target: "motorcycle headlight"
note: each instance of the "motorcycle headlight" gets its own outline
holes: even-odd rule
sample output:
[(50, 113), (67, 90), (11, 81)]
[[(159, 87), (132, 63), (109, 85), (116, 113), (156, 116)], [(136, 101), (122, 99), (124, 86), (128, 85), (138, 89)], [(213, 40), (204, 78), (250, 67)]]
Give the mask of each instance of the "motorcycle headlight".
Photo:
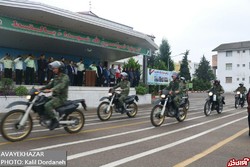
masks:
[(166, 96), (167, 95), (163, 94), (162, 93), (161, 98), (165, 98)]
[(112, 93), (108, 93), (108, 96), (112, 96)]
[(28, 100), (32, 99), (31, 98), (31, 95), (27, 95), (26, 98)]
[(212, 96), (214, 94), (211, 92), (209, 92), (209, 96)]
[(237, 91), (238, 96), (240, 93), (240, 91)]

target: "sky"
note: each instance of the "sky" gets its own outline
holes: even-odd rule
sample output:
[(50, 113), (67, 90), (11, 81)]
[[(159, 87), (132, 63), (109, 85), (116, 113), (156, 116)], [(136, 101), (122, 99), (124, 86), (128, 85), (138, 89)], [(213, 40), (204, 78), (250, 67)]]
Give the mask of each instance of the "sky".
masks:
[(135, 30), (146, 34), (155, 36), (155, 42), (159, 47), (163, 39), (167, 40), (171, 48), (172, 58), (175, 61), (181, 60), (183, 56), (179, 54), (189, 50), (188, 60), (199, 63), (203, 54), (210, 63), (213, 56), (218, 52), (212, 52), (212, 50), (221, 44), (228, 43), (246, 41), (250, 41), (250, 0), (91, 0), (91, 5), (90, 5), (90, 0), (30, 0), (33, 1), (38, 2), (75, 12), (86, 11), (90, 10), (98, 16), (106, 19), (130, 26)]

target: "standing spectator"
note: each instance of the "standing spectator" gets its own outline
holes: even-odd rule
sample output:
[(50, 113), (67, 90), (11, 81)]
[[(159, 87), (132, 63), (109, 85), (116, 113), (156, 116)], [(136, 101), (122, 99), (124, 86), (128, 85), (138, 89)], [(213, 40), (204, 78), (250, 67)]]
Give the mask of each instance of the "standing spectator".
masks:
[(47, 66), (47, 62), (45, 58), (45, 55), (43, 54), (41, 54), (39, 60), (37, 60), (37, 64), (38, 68), (37, 73), (38, 71), (38, 83), (41, 85), (43, 85), (45, 81), (45, 77)]
[(128, 75), (129, 73), (129, 80), (132, 88), (133, 86), (134, 88), (134, 75), (133, 68), (130, 68)]
[(105, 65), (103, 68), (103, 71), (104, 81), (103, 85), (107, 87), (108, 85), (109, 87), (110, 81), (110, 72)]
[(110, 69), (109, 68), (110, 76), (110, 86), (113, 87), (115, 85), (116, 81), (115, 74), (116, 76), (116, 68), (115, 70), (114, 65), (113, 63)]
[(121, 79), (120, 75), (122, 71), (121, 68), (120, 63), (116, 69), (116, 79), (117, 83), (115, 84), (118, 84), (121, 80)]
[(81, 58), (79, 62), (76, 64), (77, 68), (77, 80), (78, 86), (82, 86), (83, 84), (83, 80), (84, 76), (83, 73), (85, 72), (85, 68), (83, 63), (83, 59)]
[[(64, 65), (66, 68), (66, 65), (65, 58), (63, 57), (61, 57), (61, 61)], [(64, 71), (61, 71), (66, 74), (67, 73), (66, 70), (68, 69), (64, 68)]]
[(247, 95), (246, 96), (248, 105), (247, 109), (248, 115), (248, 121), (249, 131), (248, 135), (250, 136), (250, 90), (249, 88)]
[(31, 54), (29, 54), (27, 58), (23, 61), (26, 63), (26, 69), (25, 76), (26, 76), (25, 80), (25, 84), (28, 85), (33, 85), (34, 83), (34, 74), (36, 70), (34, 58), (35, 57)]
[(101, 63), (99, 61), (99, 65), (97, 67), (97, 86), (102, 86), (103, 84), (103, 68)]
[(135, 72), (136, 81), (136, 85), (134, 86), (138, 86), (140, 81), (140, 75), (141, 77), (140, 69), (138, 67)]
[(13, 60), (12, 62), (11, 57), (9, 53), (6, 53), (6, 56), (1, 59), (0, 62), (3, 63), (4, 67), (4, 76), (5, 78), (9, 78), (12, 79), (12, 74), (13, 64)]
[[(48, 68), (48, 65), (47, 68), (47, 82), (48, 84), (53, 77), (54, 76), (53, 71), (52, 69)], [(48, 60), (48, 61), (47, 65), (54, 61), (53, 57), (50, 57)]]
[(74, 66), (74, 62), (71, 60), (69, 64), (67, 66), (67, 73), (69, 77), (70, 81), (70, 85), (73, 86), (74, 84), (74, 75), (75, 71)]
[(74, 82), (73, 86), (77, 86), (78, 85), (77, 80), (77, 67), (75, 63), (73, 65), (74, 69), (73, 67), (74, 73), (73, 71), (74, 75)]
[(22, 84), (23, 70), (23, 61), (21, 55), (18, 55), (16, 59), (14, 59), (15, 68), (16, 80), (16, 85), (20, 85)]

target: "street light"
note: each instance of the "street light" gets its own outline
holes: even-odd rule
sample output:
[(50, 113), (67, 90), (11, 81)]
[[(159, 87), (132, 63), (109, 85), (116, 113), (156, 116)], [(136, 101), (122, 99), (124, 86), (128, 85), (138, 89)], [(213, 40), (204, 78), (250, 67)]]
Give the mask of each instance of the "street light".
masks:
[(184, 53), (180, 53), (180, 54), (172, 56), (169, 55), (168, 60), (168, 71), (169, 69), (169, 62), (171, 57), (176, 57), (182, 55), (184, 55)]

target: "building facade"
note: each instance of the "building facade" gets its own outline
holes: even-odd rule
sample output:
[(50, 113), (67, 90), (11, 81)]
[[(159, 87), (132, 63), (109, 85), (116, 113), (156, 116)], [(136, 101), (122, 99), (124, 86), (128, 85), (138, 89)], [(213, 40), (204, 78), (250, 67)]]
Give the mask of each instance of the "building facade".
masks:
[(242, 81), (247, 89), (250, 87), (250, 41), (244, 41), (246, 42), (241, 42), (222, 44), (213, 50), (213, 51), (217, 51), (217, 66), (216, 75), (217, 79), (219, 79), (226, 92), (233, 92), (239, 85)]

